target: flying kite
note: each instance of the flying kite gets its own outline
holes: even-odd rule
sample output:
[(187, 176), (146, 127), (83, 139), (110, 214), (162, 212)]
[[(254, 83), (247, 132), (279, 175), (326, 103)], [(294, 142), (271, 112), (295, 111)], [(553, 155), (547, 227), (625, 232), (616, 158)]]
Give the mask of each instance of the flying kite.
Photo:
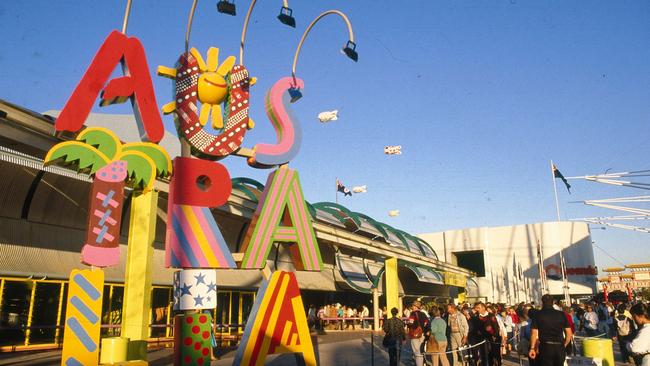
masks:
[(338, 110), (335, 110), (331, 111), (325, 111), (318, 114), (318, 118), (321, 123), (325, 123), (330, 121), (337, 120), (338, 118), (337, 113), (338, 115)]
[(392, 146), (386, 146), (384, 149), (384, 153), (388, 155), (401, 155), (401, 145), (394, 145)]
[(392, 210), (388, 212), (388, 214), (390, 217), (394, 217), (399, 216), (400, 212), (399, 210)]
[(367, 191), (367, 186), (365, 185), (361, 185), (363, 186), (356, 186), (352, 188), (352, 192), (357, 193), (366, 193)]

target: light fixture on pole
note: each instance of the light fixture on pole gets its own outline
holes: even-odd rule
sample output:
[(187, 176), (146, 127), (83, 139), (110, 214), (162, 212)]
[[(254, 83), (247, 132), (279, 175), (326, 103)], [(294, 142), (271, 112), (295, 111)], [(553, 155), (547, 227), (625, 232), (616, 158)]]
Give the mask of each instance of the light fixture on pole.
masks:
[[(322, 13), (318, 16), (308, 25), (301, 38), (294, 55), (292, 66), (292, 76), (296, 81), (296, 68), (299, 55), (303, 44), (307, 36), (311, 30), (319, 20), (328, 15), (333, 14), (340, 16), (345, 21), (349, 35), (349, 39), (342, 50), (345, 55), (357, 63), (358, 59), (358, 54), (356, 50), (356, 44), (354, 40), (354, 35), (351, 23), (346, 15), (342, 12), (338, 10), (329, 10)], [(291, 97), (291, 102), (294, 102), (302, 97), (302, 93), (300, 92), (299, 88), (295, 87), (288, 90)]]
[(301, 98), (302, 98), (302, 93), (298, 87), (296, 86), (289, 88), (288, 91), (288, 92), (291, 98), (290, 99), (290, 103), (293, 103)]
[(277, 18), (284, 24), (294, 28), (296, 27), (296, 23), (295, 19), (292, 15), (292, 9), (284, 5), (281, 9), (280, 13)]
[(356, 62), (358, 61), (358, 54), (356, 51), (356, 43), (352, 41), (348, 41), (346, 45), (343, 49), (343, 51), (347, 57), (351, 59)]
[(236, 5), (234, 4), (234, 0), (232, 2), (227, 0), (220, 0), (217, 4), (217, 8), (218, 12), (234, 16), (236, 15)]

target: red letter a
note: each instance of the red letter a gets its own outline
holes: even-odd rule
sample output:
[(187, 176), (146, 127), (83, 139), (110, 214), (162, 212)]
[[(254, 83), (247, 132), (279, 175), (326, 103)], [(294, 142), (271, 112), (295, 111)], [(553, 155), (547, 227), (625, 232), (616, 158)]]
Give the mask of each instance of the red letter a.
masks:
[[(101, 105), (123, 102), (131, 98), (142, 141), (143, 140), (157, 143), (163, 138), (164, 129), (158, 109), (143, 47), (139, 40), (125, 35), (117, 31), (112, 31), (101, 46), (86, 72), (67, 102), (55, 123), (55, 130), (76, 132), (81, 129), (92, 107), (93, 103), (101, 92)], [(121, 60), (125, 76), (108, 81), (111, 74), (116, 66)]]

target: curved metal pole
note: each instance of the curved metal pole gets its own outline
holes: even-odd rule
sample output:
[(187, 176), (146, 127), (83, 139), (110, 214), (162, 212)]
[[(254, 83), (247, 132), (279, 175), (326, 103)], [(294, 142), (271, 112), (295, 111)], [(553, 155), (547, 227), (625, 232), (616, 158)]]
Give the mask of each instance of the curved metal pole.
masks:
[(252, 0), (247, 12), (244, 22), (240, 41), (239, 64), (243, 65), (244, 63), (244, 46), (249, 20), (252, 13), (252, 11), (257, 1), (258, 0)]
[(330, 14), (334, 14), (338, 15), (343, 18), (346, 24), (349, 34), (349, 40), (354, 42), (354, 36), (352, 26), (349, 20), (345, 14), (338, 10), (329, 10), (324, 12), (314, 19), (309, 25), (303, 34), (294, 55), (292, 67), (292, 76), (295, 81), (296, 68), (298, 57), (300, 53), (303, 44), (306, 38), (310, 31), (319, 20), (324, 17)]
[(127, 27), (130, 14), (131, 4), (132, 4), (132, 0), (127, 0), (127, 4), (123, 21), (122, 32), (124, 34), (126, 34)]
[[(239, 64), (244, 65), (244, 48), (247, 30), (251, 14), (253, 9), (256, 4), (257, 0), (252, 0), (247, 12), (244, 22), (241, 35), (240, 43)], [(283, 0), (283, 7), (288, 8), (288, 0)]]
[(198, 0), (193, 0), (192, 6), (190, 11), (186, 30), (185, 41), (185, 53), (187, 53), (189, 49), (189, 45), (190, 33), (194, 15)]

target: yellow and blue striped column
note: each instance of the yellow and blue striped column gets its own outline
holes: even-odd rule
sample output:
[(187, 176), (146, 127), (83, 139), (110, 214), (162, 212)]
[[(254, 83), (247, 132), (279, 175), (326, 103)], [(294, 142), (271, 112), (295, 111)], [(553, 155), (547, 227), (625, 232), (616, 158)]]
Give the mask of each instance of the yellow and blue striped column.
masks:
[(62, 366), (71, 366), (94, 365), (98, 364), (101, 319), (102, 300), (104, 280), (104, 272), (98, 268), (94, 270), (73, 270), (70, 275), (63, 346), (62, 359)]

